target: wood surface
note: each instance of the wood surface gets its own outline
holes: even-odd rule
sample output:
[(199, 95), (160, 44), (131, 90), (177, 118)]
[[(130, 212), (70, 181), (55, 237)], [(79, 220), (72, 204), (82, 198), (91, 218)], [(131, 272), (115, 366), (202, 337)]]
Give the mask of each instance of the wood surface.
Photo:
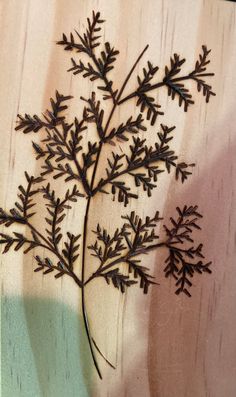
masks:
[[(211, 80), (216, 96), (207, 104), (194, 85), (190, 84), (195, 103), (187, 113), (168, 97), (165, 87), (158, 94), (166, 115), (160, 117), (160, 123), (176, 126), (174, 148), (185, 161), (197, 163), (192, 176), (184, 185), (175, 182), (174, 175), (163, 174), (153, 196), (148, 200), (141, 192), (139, 201), (134, 201), (125, 209), (105, 195), (97, 197), (90, 212), (89, 225), (92, 230), (98, 221), (112, 230), (121, 224), (120, 216), (134, 209), (144, 215), (151, 215), (158, 209), (165, 219), (172, 215), (176, 206), (197, 204), (204, 216), (198, 239), (204, 242), (206, 257), (213, 262), (213, 273), (196, 279), (191, 298), (174, 295), (174, 283), (165, 279), (162, 271), (164, 254), (159, 251), (148, 256), (144, 264), (151, 268), (160, 285), (152, 287), (146, 297), (138, 288), (132, 288), (124, 295), (106, 285), (103, 280), (90, 285), (86, 292), (87, 306), (93, 332), (102, 351), (117, 366), (114, 371), (101, 362), (103, 381), (99, 379), (94, 370), (81, 323), (81, 309), (80, 294), (73, 281), (65, 278), (59, 280), (33, 272), (33, 253), (25, 256), (19, 251), (1, 257), (1, 289), (2, 293), (1, 320), (1, 369), (2, 397), (85, 397), (236, 397), (236, 312), (235, 308), (236, 296), (236, 207), (235, 203), (236, 173), (235, 161), (236, 127), (236, 5), (232, 2), (212, 0), (109, 0), (0, 0), (0, 120), (0, 205), (7, 209), (14, 204), (18, 185), (23, 182), (25, 170), (35, 175), (39, 174), (40, 167), (33, 154), (31, 141), (38, 139), (36, 135), (25, 135), (15, 131), (17, 113), (39, 114), (45, 110), (56, 89), (66, 95), (73, 95), (68, 116), (80, 115), (83, 107), (79, 98), (92, 91), (94, 86), (81, 77), (67, 73), (71, 55), (55, 44), (63, 32), (68, 33), (75, 29), (83, 29), (87, 18), (93, 10), (99, 10), (106, 21), (103, 40), (109, 40), (120, 52), (113, 80), (119, 85), (146, 44), (150, 45), (129, 84), (127, 94), (135, 83), (135, 77), (149, 59), (162, 70), (174, 52), (186, 57), (186, 71), (191, 70), (204, 43), (212, 50), (210, 70), (216, 73)], [(80, 233), (85, 208), (83, 203), (74, 209), (67, 222), (65, 230), (69, 227)], [(113, 123), (120, 123), (135, 110), (134, 103), (116, 113)], [(150, 129), (148, 140), (152, 142), (159, 127)], [(57, 183), (57, 192), (64, 191), (64, 184)], [(106, 152), (99, 169), (103, 172)], [(36, 221), (41, 222), (40, 214)]]

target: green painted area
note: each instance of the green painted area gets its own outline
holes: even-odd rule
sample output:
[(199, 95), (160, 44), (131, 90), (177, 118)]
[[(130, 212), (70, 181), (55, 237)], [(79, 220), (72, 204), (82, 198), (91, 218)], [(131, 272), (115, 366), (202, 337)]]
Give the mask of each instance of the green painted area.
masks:
[(7, 296), (2, 298), (1, 307), (1, 347), (2, 351), (1, 362), (1, 378), (2, 384), (1, 397), (89, 397), (90, 393), (90, 388), (92, 372), (92, 363), (82, 321), (76, 312), (67, 306), (53, 300), (28, 297), (24, 298)]

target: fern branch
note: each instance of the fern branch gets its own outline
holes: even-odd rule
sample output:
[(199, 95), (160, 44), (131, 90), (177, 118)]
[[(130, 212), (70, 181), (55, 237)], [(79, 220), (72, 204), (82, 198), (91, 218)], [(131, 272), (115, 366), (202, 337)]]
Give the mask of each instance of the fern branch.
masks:
[(133, 120), (132, 116), (128, 119), (126, 123), (122, 123), (117, 127), (119, 128), (113, 128), (109, 133), (104, 140), (106, 142), (112, 143), (110, 142), (115, 138), (119, 141), (128, 141), (128, 138), (126, 137), (126, 133), (132, 134), (136, 134), (147, 130), (145, 126), (143, 124), (143, 119), (141, 114), (139, 114), (136, 119)]
[[(152, 191), (156, 186), (157, 176), (165, 170), (159, 168), (159, 163), (163, 163), (168, 173), (169, 173), (172, 167), (176, 167), (176, 179), (178, 180), (181, 175), (181, 181), (184, 182), (191, 173), (188, 167), (194, 167), (193, 163), (188, 165), (183, 162), (179, 163), (175, 162), (178, 158), (172, 149), (171, 151), (168, 143), (172, 138), (171, 133), (175, 127), (168, 128), (167, 126), (161, 125), (162, 132), (158, 133), (159, 142), (157, 141), (155, 145), (155, 149), (151, 146), (149, 147), (145, 144), (146, 140), (141, 140), (138, 138), (133, 137), (133, 145), (130, 145), (130, 156), (119, 155), (112, 153), (113, 157), (113, 161), (108, 159), (108, 164), (109, 168), (106, 167), (107, 177), (101, 179), (93, 190), (91, 195), (95, 195), (99, 191), (103, 193), (107, 193), (104, 188), (109, 184), (111, 184), (113, 189), (111, 193), (115, 194), (115, 188), (117, 184), (125, 189), (125, 183), (121, 180), (115, 183), (116, 179), (126, 175), (129, 175), (134, 178), (136, 186), (139, 187), (141, 184), (148, 195), (151, 196)], [(133, 172), (141, 169), (144, 172)], [(128, 200), (123, 200), (126, 205)], [(123, 162), (125, 157), (126, 163)]]
[(100, 140), (102, 140), (104, 136), (103, 119), (104, 115), (104, 111), (102, 108), (100, 111), (100, 101), (96, 101), (96, 96), (95, 92), (92, 92), (91, 98), (87, 99), (81, 97), (82, 100), (86, 102), (88, 106), (84, 108), (83, 117), (86, 122), (92, 122), (96, 124), (97, 130)]
[(25, 114), (25, 116), (18, 114), (18, 124), (15, 129), (16, 131), (21, 130), (26, 134), (32, 132), (38, 132), (41, 128), (46, 127), (44, 128), (52, 129), (56, 126), (60, 124), (66, 118), (60, 114), (69, 107), (63, 103), (73, 98), (71, 96), (65, 96), (56, 91), (56, 99), (50, 98), (51, 104), (51, 109), (46, 110), (46, 111), (43, 115), (43, 119), (36, 115), (30, 116), (29, 114)]
[[(186, 75), (175, 77), (181, 72), (181, 67), (185, 61), (185, 59), (181, 59), (179, 55), (175, 54), (170, 61), (170, 68), (165, 67), (165, 75), (162, 81), (152, 84), (151, 80), (153, 76), (148, 75), (148, 84), (143, 84), (142, 80), (138, 78), (139, 87), (136, 90), (119, 101), (119, 105), (134, 97), (138, 97), (139, 104), (142, 104), (144, 111), (145, 109), (145, 97), (148, 92), (159, 89), (165, 85), (168, 89), (168, 94), (173, 100), (177, 96), (179, 99), (179, 106), (184, 105), (184, 110), (187, 111), (189, 106), (193, 104), (192, 96), (187, 88), (185, 87), (183, 82), (187, 80), (192, 80), (196, 82), (198, 91), (202, 91), (206, 99), (206, 102), (209, 102), (210, 97), (215, 95), (210, 85), (205, 82), (204, 78), (214, 76), (214, 73), (205, 73), (206, 67), (210, 62), (207, 58), (210, 52), (204, 44), (202, 47), (202, 54), (199, 55), (199, 59), (196, 63), (193, 71)], [(152, 104), (154, 101), (154, 97), (148, 97)], [(156, 117), (151, 120), (153, 125), (156, 121)], [(140, 89), (144, 97), (140, 99)], [(152, 112), (149, 115), (151, 119)], [(146, 69), (144, 75), (147, 74)], [(146, 105), (148, 108), (148, 103)]]
[[(102, 241), (106, 249), (107, 246), (116, 255), (104, 257), (104, 248), (96, 242), (93, 246), (88, 247), (99, 260), (100, 264), (96, 271), (88, 278), (85, 284), (90, 282), (97, 277), (104, 277), (107, 282), (114, 276), (114, 283), (117, 283), (116, 288), (121, 288), (123, 293), (125, 290), (125, 285), (121, 286), (116, 279), (116, 276), (121, 279), (121, 284), (124, 276), (127, 282), (132, 280), (129, 276), (125, 276), (120, 273), (117, 266), (123, 264), (127, 264), (129, 273), (134, 276), (134, 282), (138, 278), (140, 281), (140, 288), (147, 294), (150, 284), (156, 284), (149, 272), (149, 269), (141, 265), (138, 257), (144, 255), (153, 250), (164, 248), (168, 250), (168, 256), (165, 261), (165, 266), (164, 271), (165, 277), (173, 277), (176, 281), (176, 295), (182, 292), (191, 297), (188, 288), (192, 286), (190, 279), (196, 274), (211, 273), (210, 266), (212, 262), (203, 263), (203, 257), (202, 249), (203, 245), (184, 247), (183, 244), (195, 242), (191, 236), (194, 229), (200, 229), (198, 221), (202, 216), (198, 211), (198, 206), (185, 206), (182, 210), (177, 206), (177, 211), (179, 216), (177, 220), (170, 218), (172, 228), (164, 227), (167, 239), (154, 244), (154, 240), (160, 238), (155, 233), (154, 228), (161, 219), (158, 211), (153, 218), (147, 217), (144, 222), (134, 211), (129, 215), (122, 217), (127, 221), (120, 230), (116, 230), (115, 235), (119, 242), (119, 250), (113, 251), (110, 242), (114, 242), (113, 238), (109, 235), (105, 229), (102, 230), (99, 225), (96, 232), (98, 239)], [(130, 286), (134, 283), (128, 283), (126, 287)]]
[(66, 275), (71, 276), (71, 273), (65, 269), (61, 263), (59, 261), (57, 265), (53, 265), (53, 262), (47, 257), (44, 259), (42, 259), (38, 254), (35, 258), (37, 262), (37, 266), (34, 270), (34, 272), (44, 271), (43, 272), (44, 275), (54, 272), (55, 271), (58, 273), (53, 277), (58, 278), (59, 278), (66, 274)]
[(92, 81), (99, 79), (103, 81), (104, 85), (97, 87), (104, 92), (104, 99), (112, 99), (114, 104), (116, 100), (117, 90), (114, 91), (112, 87), (113, 83), (107, 76), (109, 72), (113, 69), (113, 65), (119, 52), (110, 46), (110, 43), (106, 42), (104, 49), (101, 53), (100, 57), (96, 56), (95, 50), (100, 44), (99, 40), (101, 36), (99, 34), (101, 30), (100, 24), (101, 24), (105, 21), (100, 18), (100, 12), (95, 13), (93, 10), (92, 19), (87, 18), (88, 26), (85, 33), (82, 36), (79, 32), (75, 31), (79, 39), (79, 43), (76, 43), (73, 33), (70, 33), (69, 39), (63, 32), (62, 40), (58, 41), (56, 44), (63, 45), (65, 50), (75, 50), (80, 53), (81, 52), (85, 53), (90, 57), (94, 64), (94, 67), (88, 62), (86, 66), (81, 60), (77, 63), (72, 57), (72, 67), (67, 71), (72, 71), (74, 75), (81, 73), (84, 78), (88, 78)]

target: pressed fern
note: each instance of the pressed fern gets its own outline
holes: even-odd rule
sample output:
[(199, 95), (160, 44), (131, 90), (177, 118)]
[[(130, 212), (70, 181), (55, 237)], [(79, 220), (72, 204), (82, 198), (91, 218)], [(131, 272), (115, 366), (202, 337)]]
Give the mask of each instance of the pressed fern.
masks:
[[(143, 263), (143, 256), (152, 250), (165, 249), (166, 258), (163, 264), (164, 276), (174, 278), (176, 294), (183, 293), (189, 297), (193, 277), (197, 274), (210, 273), (210, 262), (205, 262), (202, 250), (202, 243), (195, 245), (193, 231), (199, 228), (200, 215), (197, 206), (185, 206), (181, 209), (177, 207), (178, 218), (170, 218), (170, 225), (165, 225), (162, 236), (156, 235), (156, 227), (162, 219), (157, 211), (154, 216), (143, 219), (133, 211), (122, 218), (124, 224), (114, 232), (110, 232), (98, 224), (94, 230), (95, 238), (93, 243), (88, 246), (88, 221), (92, 200), (98, 194), (109, 194), (125, 206), (133, 199), (138, 199), (137, 188), (145, 193), (150, 197), (157, 186), (158, 180), (164, 172), (170, 173), (174, 170), (176, 180), (186, 181), (191, 174), (193, 163), (188, 164), (180, 160), (171, 145), (175, 134), (175, 127), (161, 124), (152, 145), (148, 145), (144, 136), (148, 128), (145, 117), (153, 126), (164, 112), (151, 94), (166, 86), (168, 95), (187, 111), (194, 102), (191, 93), (184, 83), (191, 81), (196, 82), (198, 91), (202, 93), (207, 103), (214, 94), (211, 87), (204, 79), (214, 74), (206, 71), (209, 63), (209, 50), (204, 45), (193, 70), (185, 75), (181, 75), (181, 67), (186, 60), (175, 54), (170, 58), (170, 66), (165, 66), (164, 75), (158, 82), (159, 68), (149, 61), (143, 69), (142, 75), (137, 76), (137, 89), (126, 97), (123, 94), (127, 84), (148, 46), (142, 51), (119, 89), (115, 89), (111, 74), (119, 53), (108, 41), (102, 46), (101, 37), (101, 27), (104, 22), (99, 13), (92, 12), (92, 17), (87, 19), (87, 27), (84, 33), (75, 32), (68, 35), (63, 33), (62, 38), (57, 44), (62, 45), (66, 51), (72, 51), (76, 55), (71, 59), (72, 65), (68, 70), (75, 75), (81, 75), (95, 83), (98, 90), (103, 92), (103, 100), (112, 100), (112, 110), (107, 111), (94, 92), (87, 98), (81, 97), (81, 104), (83, 108), (81, 121), (76, 117), (70, 123), (65, 115), (71, 95), (65, 96), (56, 91), (55, 99), (51, 98), (51, 106), (40, 116), (27, 114), (18, 116), (17, 131), (22, 130), (25, 134), (42, 132), (41, 143), (32, 142), (35, 159), (40, 162), (42, 168), (40, 176), (34, 177), (25, 172), (26, 183), (19, 186), (18, 200), (9, 211), (0, 208), (0, 223), (8, 228), (21, 223), (29, 232), (26, 237), (21, 232), (0, 233), (0, 243), (3, 247), (3, 253), (13, 250), (24, 249), (24, 253), (44, 247), (45, 256), (35, 255), (35, 272), (41, 272), (45, 275), (53, 273), (56, 278), (67, 276), (72, 278), (81, 291), (83, 319), (94, 364), (100, 377), (102, 377), (97, 358), (97, 354), (114, 368), (102, 353), (91, 334), (85, 300), (85, 286), (98, 278), (123, 293), (129, 288), (138, 285), (146, 295), (153, 284), (157, 284), (151, 271)], [(86, 200), (86, 208), (84, 217), (81, 221), (83, 228), (82, 236), (68, 232), (63, 236), (62, 225), (73, 203), (82, 199)], [(138, 116), (132, 116), (111, 128), (111, 121), (114, 113), (122, 104), (129, 101), (136, 98), (136, 105), (140, 110)], [(32, 220), (36, 212), (38, 194), (44, 198), (46, 210), (44, 233), (40, 232)], [(112, 148), (105, 167), (105, 175), (96, 182), (96, 176), (103, 147), (108, 144)], [(63, 178), (66, 183), (73, 182), (61, 199), (52, 187), (52, 179)], [(95, 141), (83, 142), (89, 124), (93, 124), (96, 135)], [(93, 268), (89, 276), (85, 278), (85, 269), (88, 264), (88, 253), (93, 259)], [(129, 140), (128, 149), (124, 153), (117, 149), (116, 141), (121, 145), (126, 145)], [(82, 267), (77, 275), (75, 264), (81, 254)], [(128, 271), (123, 273), (125, 265)]]

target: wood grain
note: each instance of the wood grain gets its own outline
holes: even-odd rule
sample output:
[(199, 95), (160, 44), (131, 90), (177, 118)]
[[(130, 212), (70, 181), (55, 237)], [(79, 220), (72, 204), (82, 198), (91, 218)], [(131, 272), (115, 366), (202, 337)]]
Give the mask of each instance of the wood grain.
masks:
[[(71, 280), (55, 281), (52, 276), (44, 277), (32, 271), (33, 256), (24, 256), (18, 252), (1, 257), (2, 319), (2, 397), (31, 396), (62, 397), (66, 396), (126, 397), (234, 397), (236, 393), (236, 342), (235, 338), (236, 316), (235, 306), (236, 298), (236, 209), (235, 200), (236, 176), (235, 159), (236, 137), (235, 133), (236, 117), (235, 81), (236, 59), (236, 5), (232, 2), (209, 0), (164, 0), (86, 0), (8, 0), (0, 2), (0, 88), (1, 139), (0, 154), (0, 203), (5, 209), (13, 204), (25, 170), (36, 175), (40, 172), (40, 166), (34, 159), (31, 142), (37, 136), (25, 136), (14, 131), (17, 113), (37, 114), (44, 111), (56, 89), (65, 94), (73, 95), (68, 117), (82, 113), (80, 96), (92, 91), (93, 86), (80, 77), (66, 73), (71, 57), (55, 44), (63, 32), (68, 33), (74, 29), (83, 29), (87, 17), (93, 9), (100, 11), (106, 20), (104, 38), (120, 50), (117, 68), (114, 72), (114, 80), (120, 85), (135, 60), (147, 43), (151, 45), (135, 73), (139, 73), (148, 59), (159, 65), (162, 71), (174, 51), (186, 57), (186, 71), (191, 70), (203, 44), (212, 49), (210, 69), (216, 73), (212, 83), (216, 95), (207, 106), (201, 95), (191, 86), (196, 104), (186, 113), (167, 97), (166, 89), (161, 89), (159, 93), (165, 114), (159, 121), (169, 125), (176, 125), (175, 149), (186, 162), (197, 162), (192, 178), (184, 185), (177, 184), (173, 176), (163, 175), (153, 197), (148, 202), (142, 193), (139, 200), (126, 209), (110, 201), (109, 197), (102, 195), (95, 199), (89, 219), (89, 228), (93, 229), (98, 220), (111, 230), (120, 225), (120, 216), (132, 208), (146, 216), (158, 209), (165, 218), (172, 215), (176, 205), (198, 204), (204, 216), (199, 239), (204, 242), (206, 255), (213, 263), (213, 276), (198, 278), (191, 299), (175, 296), (173, 283), (164, 279), (162, 272), (163, 253), (152, 254), (145, 260), (145, 265), (152, 268), (161, 286), (151, 288), (149, 295), (145, 297), (138, 289), (132, 289), (124, 296), (104, 285), (102, 280), (88, 288), (86, 295), (92, 330), (101, 349), (118, 368), (114, 371), (101, 363), (104, 379), (100, 382), (95, 373), (84, 346), (78, 321), (81, 313), (79, 292)], [(77, 233), (81, 230), (84, 205), (75, 208), (65, 228), (72, 227)], [(114, 126), (135, 111), (134, 103), (116, 114), (113, 121)], [(157, 127), (150, 129), (148, 140), (153, 142)], [(57, 184), (58, 193), (65, 191), (64, 184)], [(135, 83), (135, 74), (127, 90), (129, 92)], [(103, 173), (105, 152), (99, 170)]]

